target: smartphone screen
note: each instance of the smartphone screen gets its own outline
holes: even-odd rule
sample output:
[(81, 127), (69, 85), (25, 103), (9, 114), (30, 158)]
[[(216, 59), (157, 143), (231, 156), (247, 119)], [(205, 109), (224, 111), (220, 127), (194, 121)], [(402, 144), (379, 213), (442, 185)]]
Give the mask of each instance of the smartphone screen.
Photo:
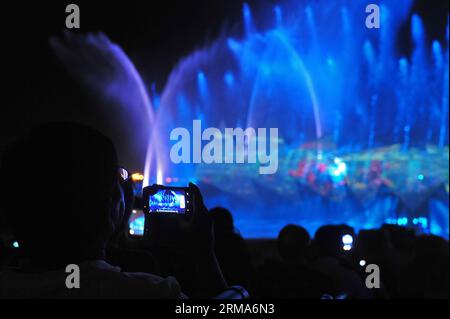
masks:
[(181, 189), (169, 189), (160, 189), (154, 194), (149, 197), (149, 201), (148, 205), (149, 209), (149, 213), (166, 213), (185, 214), (187, 209), (186, 210), (187, 202), (187, 194), (185, 190)]

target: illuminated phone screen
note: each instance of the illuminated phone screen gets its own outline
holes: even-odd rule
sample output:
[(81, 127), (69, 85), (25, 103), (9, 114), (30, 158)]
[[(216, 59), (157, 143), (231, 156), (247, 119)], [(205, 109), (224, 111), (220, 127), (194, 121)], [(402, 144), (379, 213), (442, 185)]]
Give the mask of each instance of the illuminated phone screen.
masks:
[(171, 213), (182, 214), (186, 213), (186, 193), (184, 190), (168, 189), (162, 189), (149, 197), (149, 213)]
[(133, 210), (131, 215), (129, 219), (129, 235), (135, 237), (141, 237), (144, 235), (145, 217), (144, 213), (142, 210), (136, 209), (134, 210)]

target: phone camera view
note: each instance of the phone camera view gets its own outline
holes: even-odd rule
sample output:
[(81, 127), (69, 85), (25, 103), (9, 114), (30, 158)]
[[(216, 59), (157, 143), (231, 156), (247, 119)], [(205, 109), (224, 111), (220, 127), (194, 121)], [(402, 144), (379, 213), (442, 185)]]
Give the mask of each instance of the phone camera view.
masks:
[(186, 194), (184, 190), (165, 189), (161, 189), (155, 194), (150, 196), (149, 201), (149, 213), (171, 213), (182, 214), (186, 213)]

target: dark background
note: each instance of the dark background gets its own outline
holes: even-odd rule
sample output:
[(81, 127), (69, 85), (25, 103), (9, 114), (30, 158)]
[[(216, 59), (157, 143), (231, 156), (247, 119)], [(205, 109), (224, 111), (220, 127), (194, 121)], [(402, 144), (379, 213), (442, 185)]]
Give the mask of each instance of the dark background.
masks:
[[(78, 104), (72, 88), (74, 84), (68, 80), (67, 74), (52, 55), (48, 46), (48, 37), (59, 34), (65, 29), (65, 6), (70, 3), (79, 4), (81, 11), (81, 32), (103, 30), (114, 42), (119, 43), (136, 64), (147, 84), (155, 83), (158, 91), (162, 91), (169, 73), (179, 60), (196, 48), (204, 46), (224, 32), (238, 36), (242, 29), (242, 0), (209, 0), (119, 1), (19, 1), (1, 5), (2, 55), (2, 99), (0, 113), (0, 155), (5, 146), (26, 130), (40, 123), (54, 119), (65, 118), (82, 121), (90, 115), (89, 110)], [(416, 0), (413, 10), (423, 18), (429, 39), (445, 39), (444, 31), (448, 15), (448, 0)], [(408, 54), (411, 45), (409, 26), (405, 25), (399, 37), (399, 54)], [(249, 0), (248, 2), (256, 16), (259, 9), (278, 2), (274, 0)], [(91, 123), (96, 124), (97, 119), (92, 115)]]

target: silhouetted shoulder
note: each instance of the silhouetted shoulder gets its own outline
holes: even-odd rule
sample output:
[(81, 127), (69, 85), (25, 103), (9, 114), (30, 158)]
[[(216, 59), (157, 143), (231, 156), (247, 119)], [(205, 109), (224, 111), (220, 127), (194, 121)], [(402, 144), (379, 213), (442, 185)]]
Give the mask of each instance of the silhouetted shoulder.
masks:
[(164, 278), (146, 273), (133, 273), (121, 272), (121, 269), (110, 265), (104, 261), (99, 260), (86, 262), (80, 265), (80, 289), (68, 289), (65, 284), (67, 274), (63, 269), (51, 272), (32, 274), (9, 271), (0, 274), (0, 298), (22, 299), (23, 298), (56, 298), (105, 299), (125, 298), (144, 299), (170, 299), (187, 298), (182, 294), (180, 286), (174, 277), (170, 277)]

